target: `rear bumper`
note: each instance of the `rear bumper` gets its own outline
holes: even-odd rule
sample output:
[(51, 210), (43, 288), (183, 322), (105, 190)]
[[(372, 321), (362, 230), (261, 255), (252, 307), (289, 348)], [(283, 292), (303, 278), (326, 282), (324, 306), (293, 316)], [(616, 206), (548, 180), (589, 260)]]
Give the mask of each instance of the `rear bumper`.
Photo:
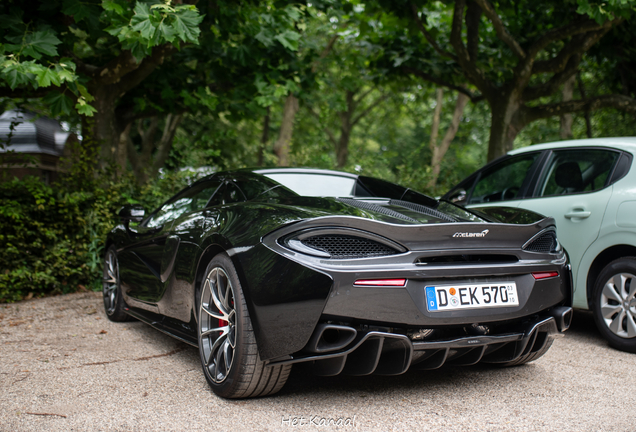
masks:
[[(314, 372), (319, 375), (330, 376), (341, 374), (354, 375), (399, 375), (410, 369), (430, 370), (438, 368), (445, 364), (460, 365), (472, 365), (480, 362), (487, 363), (510, 363), (543, 349), (568, 328), (571, 322), (572, 310), (569, 306), (553, 308), (544, 315), (511, 326), (515, 331), (492, 335), (470, 336), (431, 340), (414, 340), (405, 334), (372, 329), (367, 330), (350, 327), (348, 331), (355, 336), (345, 346), (331, 351), (323, 345), (310, 343), (305, 351), (286, 360), (270, 362), (270, 365), (290, 364), (304, 362), (314, 362)], [(315, 334), (312, 340), (319, 340), (321, 336)], [(319, 325), (316, 331), (324, 331)], [(346, 330), (345, 326), (338, 327)]]

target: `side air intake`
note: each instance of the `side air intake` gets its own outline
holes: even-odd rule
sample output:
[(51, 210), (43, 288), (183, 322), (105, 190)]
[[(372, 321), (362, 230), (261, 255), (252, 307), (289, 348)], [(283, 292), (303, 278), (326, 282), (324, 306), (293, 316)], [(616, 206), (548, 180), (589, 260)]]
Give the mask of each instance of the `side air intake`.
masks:
[(523, 247), (524, 250), (532, 252), (548, 253), (552, 253), (556, 252), (561, 248), (556, 237), (556, 232), (553, 230), (547, 230), (549, 231), (544, 231), (536, 235), (527, 242)]

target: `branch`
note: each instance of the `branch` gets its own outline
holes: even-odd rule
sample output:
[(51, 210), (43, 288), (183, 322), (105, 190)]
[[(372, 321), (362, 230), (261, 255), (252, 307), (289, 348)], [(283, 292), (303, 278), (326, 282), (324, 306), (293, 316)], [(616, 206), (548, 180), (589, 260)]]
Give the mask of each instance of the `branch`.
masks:
[(139, 66), (126, 75), (123, 80), (120, 81), (117, 89), (122, 95), (138, 85), (160, 65), (163, 63), (164, 59), (177, 50), (173, 45), (167, 44), (153, 48), (152, 54), (148, 57), (144, 58)]
[(367, 115), (375, 108), (381, 103), (385, 100), (390, 97), (390, 94), (385, 94), (378, 98), (374, 101), (364, 110), (357, 116), (355, 117), (351, 123), (352, 127), (356, 125), (361, 119)]
[(130, 162), (134, 172), (138, 177), (140, 171), (138, 153), (134, 146), (133, 142), (130, 138), (130, 130), (132, 126), (132, 123), (128, 123), (120, 135), (120, 141), (123, 140), (126, 142), (127, 156)]
[(541, 50), (545, 49), (550, 43), (569, 37), (584, 33), (592, 32), (595, 36), (597, 31), (601, 30), (603, 34), (616, 24), (622, 22), (622, 18), (610, 21), (607, 21), (601, 25), (590, 19), (579, 20), (568, 24), (562, 27), (547, 32), (529, 47), (525, 58), (521, 60), (514, 70), (514, 87), (519, 90), (523, 89), (528, 83), (533, 72), (535, 59)]
[(607, 21), (600, 25), (593, 20), (588, 18), (570, 23), (562, 27), (548, 31), (528, 49), (528, 59), (533, 61), (537, 54), (551, 43), (560, 40), (579, 34), (584, 33), (597, 31), (603, 29), (609, 29), (623, 21), (623, 18)]
[(627, 96), (616, 94), (606, 95), (588, 99), (566, 101), (553, 104), (548, 104), (535, 107), (525, 107), (524, 119), (526, 124), (539, 119), (562, 115), (569, 113), (591, 110), (597, 110), (603, 108), (613, 108), (628, 112), (636, 112), (636, 100)]
[(359, 103), (375, 89), (373, 86), (372, 88), (371, 88), (363, 93), (356, 99), (355, 96), (355, 91), (354, 94), (352, 96), (352, 101), (354, 105), (353, 108), (355, 109)]
[(584, 52), (588, 50), (602, 38), (609, 30), (609, 28), (581, 35), (575, 35), (561, 50), (556, 56), (549, 60), (535, 61), (532, 67), (532, 74), (543, 73), (554, 73), (561, 72), (565, 67), (569, 59), (572, 55)]
[(312, 65), (311, 72), (315, 73), (320, 63), (320, 61), (324, 59), (329, 53), (333, 48), (333, 47), (340, 36), (339, 34), (335, 34), (329, 41), (327, 45), (323, 50), (319, 56), (319, 58), (314, 61)]
[(479, 43), (479, 27), (481, 19), (482, 9), (474, 2), (469, 2), (465, 19), (467, 31), (467, 48), (470, 59), (473, 63), (477, 61)]
[(466, 4), (466, 0), (457, 0), (455, 3), (451, 34), (451, 44), (457, 54), (457, 60), (464, 72), (466, 76), (481, 92), (487, 99), (492, 99), (495, 91), (495, 87), (486, 77), (483, 71), (477, 67), (476, 63), (471, 58), (462, 40), (462, 27), (464, 11)]
[[(333, 145), (336, 146), (338, 141), (333, 133), (329, 128), (325, 126), (323, 129), (328, 136)], [(312, 108), (308, 107), (310, 113), (315, 117), (316, 117), (320, 124), (320, 117), (318, 113)]]
[(586, 51), (600, 40), (610, 29), (604, 29), (596, 32), (591, 32), (582, 36), (578, 35), (573, 37), (571, 42), (563, 48), (559, 54), (553, 59), (545, 62), (550, 62), (556, 73), (546, 83), (533, 87), (529, 87), (524, 90), (523, 97), (525, 101), (534, 100), (541, 97), (548, 96), (556, 92), (561, 85), (577, 72), (582, 57), (582, 53)]
[(414, 75), (432, 83), (457, 91), (469, 97), (473, 103), (479, 102), (484, 99), (484, 95), (476, 95), (471, 92), (467, 89), (461, 86), (458, 86), (447, 82), (434, 76), (413, 68), (405, 66), (402, 66), (401, 69), (405, 73)]
[(492, 23), (498, 37), (501, 40), (510, 48), (517, 57), (521, 58), (525, 58), (526, 54), (517, 41), (513, 38), (488, 0), (474, 0), (480, 7), (484, 13)]
[(130, 50), (126, 50), (98, 70), (92, 72), (97, 85), (104, 85), (115, 84), (119, 82), (121, 78), (139, 67), (141, 63), (138, 62), (132, 54)]
[(183, 116), (182, 114), (168, 114), (166, 117), (163, 133), (158, 145), (157, 151), (153, 165), (151, 174), (154, 176), (158, 170), (164, 166), (173, 144), (174, 136)]
[(76, 65), (78, 71), (92, 78), (97, 77), (99, 72), (101, 68), (93, 65), (88, 64), (84, 62), (78, 57), (75, 54), (72, 50), (66, 50), (65, 53), (67, 56), (72, 57)]
[(569, 60), (564, 70), (553, 75), (547, 82), (537, 86), (526, 88), (523, 93), (523, 100), (528, 101), (535, 100), (539, 98), (551, 95), (557, 91), (560, 86), (577, 73), (582, 56), (582, 54), (577, 53), (569, 58)]
[(452, 53), (442, 49), (437, 43), (428, 30), (424, 26), (420, 18), (419, 18), (417, 6), (411, 2), (411, 7), (414, 19), (420, 31), (435, 50), (441, 55), (449, 58), (453, 60), (457, 61), (457, 57)]

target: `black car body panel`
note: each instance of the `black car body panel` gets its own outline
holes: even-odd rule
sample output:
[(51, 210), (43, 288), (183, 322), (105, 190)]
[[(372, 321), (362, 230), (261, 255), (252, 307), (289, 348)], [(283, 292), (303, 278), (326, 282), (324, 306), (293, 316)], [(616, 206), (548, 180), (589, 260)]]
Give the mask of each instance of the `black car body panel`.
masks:
[[(474, 213), (387, 182), (355, 176), (363, 195), (340, 198), (299, 196), (258, 173), (246, 170), (215, 174), (194, 184), (191, 188), (204, 188), (208, 181), (211, 199), (199, 209), (185, 212), (159, 226), (152, 226), (153, 217), (170, 205), (171, 200), (136, 226), (125, 220), (110, 232), (107, 243), (117, 248), (122, 293), (130, 314), (192, 345), (197, 345), (197, 294), (207, 263), (219, 253), (226, 253), (232, 261), (242, 285), (261, 359), (274, 365), (314, 360), (318, 374), (402, 373), (413, 364), (432, 369), (449, 361), (465, 365), (483, 360), (507, 362), (533, 350), (539, 350), (568, 327), (572, 293), (567, 258), (556, 242), (553, 220), (530, 212), (487, 209), (485, 213)], [(426, 289), (432, 286), (453, 284), (497, 287), (501, 282), (515, 282), (520, 304), (507, 307), (428, 311)], [(405, 280), (403, 286), (360, 286), (357, 281), (382, 280)], [(538, 237), (552, 241), (549, 250), (532, 251), (533, 244)], [(459, 294), (460, 301), (472, 300), (468, 291)], [(219, 195), (238, 188), (233, 198)], [(536, 280), (533, 274), (553, 274)]]

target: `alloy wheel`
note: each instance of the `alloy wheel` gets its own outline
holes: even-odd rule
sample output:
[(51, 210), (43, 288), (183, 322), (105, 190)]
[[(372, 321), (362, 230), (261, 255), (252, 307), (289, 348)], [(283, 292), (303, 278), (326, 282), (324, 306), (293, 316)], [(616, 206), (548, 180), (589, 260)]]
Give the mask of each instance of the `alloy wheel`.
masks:
[(632, 338), (636, 337), (636, 276), (629, 273), (619, 273), (610, 278), (603, 287), (601, 292), (600, 301), (601, 314), (605, 323), (612, 333), (622, 338)]
[(233, 287), (227, 274), (221, 267), (215, 267), (208, 274), (204, 283), (201, 298), (199, 319), (200, 335), (200, 346), (202, 350), (204, 366), (213, 382), (218, 384), (225, 381), (231, 369), (233, 363), (236, 344), (236, 316)]
[(116, 311), (118, 287), (118, 264), (116, 254), (113, 250), (109, 250), (106, 255), (104, 264), (103, 279), (103, 293), (105, 309), (108, 315), (113, 315)]

